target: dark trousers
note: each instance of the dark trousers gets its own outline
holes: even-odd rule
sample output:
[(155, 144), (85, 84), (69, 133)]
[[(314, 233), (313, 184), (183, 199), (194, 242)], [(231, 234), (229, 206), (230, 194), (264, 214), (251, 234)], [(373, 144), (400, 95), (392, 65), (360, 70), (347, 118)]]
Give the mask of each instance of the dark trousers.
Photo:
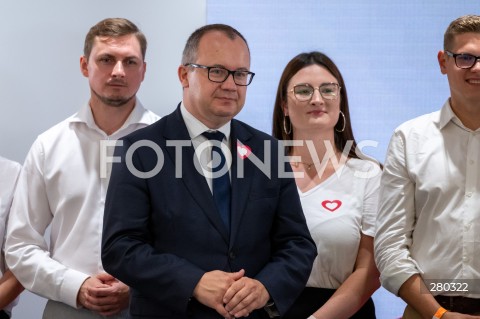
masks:
[(9, 319), (10, 317), (4, 310), (0, 310), (0, 319)]
[[(292, 306), (282, 318), (285, 319), (292, 319), (307, 318), (311, 315), (327, 302), (330, 297), (335, 293), (335, 289), (316, 288), (306, 287)], [(362, 308), (350, 318), (355, 319), (376, 319), (375, 312), (375, 307), (372, 299), (370, 297)]]
[(463, 314), (478, 315), (480, 314), (480, 299), (464, 297), (462, 296), (445, 296), (439, 295), (434, 297), (440, 305), (449, 311), (458, 312)]

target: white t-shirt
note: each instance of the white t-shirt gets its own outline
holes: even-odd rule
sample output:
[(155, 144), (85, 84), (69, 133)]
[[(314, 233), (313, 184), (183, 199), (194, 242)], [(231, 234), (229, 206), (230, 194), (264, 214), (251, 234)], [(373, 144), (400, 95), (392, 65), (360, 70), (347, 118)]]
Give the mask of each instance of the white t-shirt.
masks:
[(317, 246), (318, 254), (314, 262), (311, 273), (306, 286), (311, 287), (337, 289), (348, 277), (353, 271), (358, 251), (361, 233), (374, 237), (378, 195), (381, 172), (380, 167), (372, 161), (351, 158), (331, 176), (320, 184), (304, 193), (299, 190), (299, 194), (309, 230)]

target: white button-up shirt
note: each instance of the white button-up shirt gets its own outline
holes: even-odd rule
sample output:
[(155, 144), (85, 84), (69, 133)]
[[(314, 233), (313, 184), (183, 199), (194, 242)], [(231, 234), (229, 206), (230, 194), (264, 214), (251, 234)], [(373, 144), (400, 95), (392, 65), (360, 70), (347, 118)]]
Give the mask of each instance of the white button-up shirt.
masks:
[[(137, 99), (137, 104), (124, 124), (118, 131), (109, 136), (96, 125), (89, 105), (84, 105), (78, 113), (56, 125), (40, 135), (34, 143), (27, 156), (19, 179), (8, 225), (6, 245), (6, 262), (25, 288), (46, 298), (62, 302), (77, 308), (77, 294), (83, 282), (90, 276), (104, 271), (101, 262), (101, 239), (103, 224), (103, 215), (109, 168), (105, 170), (101, 161), (101, 155), (107, 159), (113, 152), (113, 147), (101, 147), (101, 141), (118, 139), (138, 129), (155, 122), (160, 117), (145, 109)], [(51, 226), (49, 244), (44, 237), (47, 226)], [(106, 177), (101, 177), (100, 171), (107, 171)]]
[(432, 294), (459, 295), (479, 298), (480, 270), (480, 130), (473, 131), (465, 127), (453, 112), (448, 100), (440, 111), (425, 115), (407, 122), (396, 129), (389, 146), (382, 178), (375, 247), (376, 262), (381, 274), (382, 285), (391, 292), (396, 294), (403, 283), (414, 274), (420, 274), (427, 283), (427, 288), (431, 290), (431, 283), (466, 282), (468, 286), (466, 291), (445, 291), (446, 286), (433, 287)]
[[(211, 150), (212, 144), (202, 133), (212, 130), (192, 115), (186, 108), (182, 102), (180, 107), (181, 113), (190, 136), (193, 146), (196, 151), (195, 155), (196, 155), (203, 173), (203, 176), (205, 176), (210, 189), (212, 192), (212, 179), (210, 175), (211, 173), (205, 168), (209, 167), (208, 163), (212, 160), (211, 155)], [(216, 131), (222, 132), (225, 136), (223, 143), (226, 147), (230, 148), (230, 139), (231, 121), (229, 121)], [(229, 163), (231, 165), (231, 158)], [(207, 146), (204, 149), (203, 146)]]
[[(2, 256), (0, 259), (0, 277), (4, 274), (6, 269), (4, 260), (3, 255), (3, 246), (5, 235), (6, 224), (8, 217), (12, 201), (16, 183), (21, 169), (21, 165), (15, 162), (6, 159), (0, 156), (0, 235), (2, 246)], [(3, 309), (11, 313), (12, 309), (16, 302), (12, 302), (11, 304)]]

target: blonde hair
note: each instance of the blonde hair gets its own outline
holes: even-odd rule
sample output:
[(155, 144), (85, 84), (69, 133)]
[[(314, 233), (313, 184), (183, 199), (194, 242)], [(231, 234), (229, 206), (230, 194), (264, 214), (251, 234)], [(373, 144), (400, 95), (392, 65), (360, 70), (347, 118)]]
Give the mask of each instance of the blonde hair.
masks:
[(472, 32), (475, 33), (480, 33), (480, 15), (464, 15), (451, 22), (446, 31), (444, 35), (444, 50), (451, 50), (456, 35)]

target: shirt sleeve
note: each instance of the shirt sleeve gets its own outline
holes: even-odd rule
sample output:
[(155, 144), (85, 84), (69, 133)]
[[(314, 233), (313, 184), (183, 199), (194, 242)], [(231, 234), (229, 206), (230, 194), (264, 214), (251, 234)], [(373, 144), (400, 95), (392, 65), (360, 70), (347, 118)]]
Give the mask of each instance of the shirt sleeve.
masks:
[(412, 241), (412, 234), (415, 223), (414, 199), (415, 195), (415, 183), (410, 177), (407, 169), (408, 165), (406, 158), (406, 135), (398, 129), (392, 137), (390, 143), (381, 180), (379, 199), (379, 206), (376, 226), (377, 230), (374, 242), (375, 258), (377, 266), (381, 274), (380, 278), (383, 286), (388, 290), (396, 295), (402, 284), (413, 275), (420, 272), (409, 251)]
[(27, 157), (19, 178), (10, 214), (7, 231), (7, 238), (5, 248), (7, 265), (26, 289), (47, 298), (65, 303), (73, 307), (77, 307), (77, 296), (79, 289), (88, 276), (78, 271), (72, 269), (51, 258), (48, 245), (44, 236), (47, 228), (51, 223), (53, 216), (49, 206), (48, 191), (44, 177), (44, 154), (41, 142), (37, 139)]
[(4, 256), (4, 249), (5, 233), (9, 214), (12, 202), (14, 192), (20, 171), (21, 167), (18, 163), (9, 160), (5, 160), (0, 157), (0, 174), (1, 178), (0, 183), (0, 229), (1, 249), (0, 270), (3, 275), (6, 269), (5, 265)]

